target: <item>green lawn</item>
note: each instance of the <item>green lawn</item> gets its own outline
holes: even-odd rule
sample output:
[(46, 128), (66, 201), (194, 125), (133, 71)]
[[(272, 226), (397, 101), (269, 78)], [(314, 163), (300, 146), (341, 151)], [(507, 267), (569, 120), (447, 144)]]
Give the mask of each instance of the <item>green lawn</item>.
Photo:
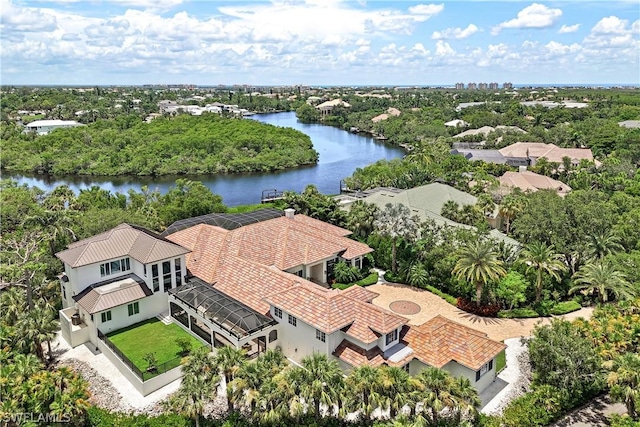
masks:
[(499, 353), (496, 359), (496, 373), (500, 373), (506, 366), (506, 354), (504, 349), (503, 351)]
[(158, 318), (153, 318), (107, 334), (110, 341), (123, 353), (143, 372), (147, 369), (147, 362), (144, 361), (143, 356), (150, 352), (155, 353), (156, 358), (159, 365), (169, 361), (174, 361), (175, 366), (179, 365), (180, 349), (176, 342), (177, 337), (186, 337), (190, 339), (192, 343), (192, 349), (203, 346), (201, 342), (175, 324), (165, 325)]

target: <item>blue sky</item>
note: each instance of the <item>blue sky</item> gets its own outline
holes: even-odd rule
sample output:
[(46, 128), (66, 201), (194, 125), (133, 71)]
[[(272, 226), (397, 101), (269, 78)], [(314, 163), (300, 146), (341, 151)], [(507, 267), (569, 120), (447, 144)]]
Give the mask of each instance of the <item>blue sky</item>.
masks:
[(252, 1), (144, 0), (101, 1), (97, 0), (0, 0), (1, 84), (67, 84), (72, 85), (169, 83), (282, 85), (293, 84), (328, 85), (451, 85), (456, 82), (571, 83), (640, 83), (640, 6), (638, 0), (575, 1), (443, 1), (437, 2), (305, 0)]

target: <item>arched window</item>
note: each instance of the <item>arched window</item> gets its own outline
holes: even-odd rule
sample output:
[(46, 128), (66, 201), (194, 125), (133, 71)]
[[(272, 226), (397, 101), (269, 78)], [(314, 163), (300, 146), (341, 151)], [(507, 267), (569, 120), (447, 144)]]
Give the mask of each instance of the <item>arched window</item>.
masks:
[(269, 343), (270, 343), (278, 339), (278, 335), (277, 330), (272, 330), (269, 334)]

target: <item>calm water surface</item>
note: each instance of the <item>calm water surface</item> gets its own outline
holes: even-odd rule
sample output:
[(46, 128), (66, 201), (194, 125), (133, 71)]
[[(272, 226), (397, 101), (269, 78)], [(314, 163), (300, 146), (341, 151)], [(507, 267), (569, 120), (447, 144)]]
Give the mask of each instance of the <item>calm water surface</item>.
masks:
[(263, 190), (271, 189), (301, 191), (309, 184), (315, 184), (321, 192), (327, 194), (338, 194), (340, 180), (349, 176), (358, 168), (363, 167), (381, 159), (390, 159), (402, 157), (403, 151), (368, 137), (352, 134), (334, 127), (315, 124), (303, 124), (298, 122), (294, 112), (256, 115), (250, 118), (269, 124), (297, 129), (310, 136), (314, 147), (320, 154), (318, 164), (287, 171), (247, 174), (146, 177), (53, 177), (15, 175), (5, 174), (3, 178), (11, 177), (22, 183), (49, 191), (60, 185), (66, 184), (75, 191), (97, 185), (104, 189), (116, 192), (126, 193), (130, 189), (138, 190), (145, 185), (164, 194), (177, 178), (186, 178), (203, 182), (214, 193), (221, 195), (225, 204), (229, 206), (259, 203)]

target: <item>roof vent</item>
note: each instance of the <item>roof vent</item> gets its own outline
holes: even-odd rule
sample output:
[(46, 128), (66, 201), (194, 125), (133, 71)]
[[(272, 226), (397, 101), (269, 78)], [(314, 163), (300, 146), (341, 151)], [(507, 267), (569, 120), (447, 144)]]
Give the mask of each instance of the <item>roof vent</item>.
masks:
[(291, 208), (289, 208), (284, 210), (285, 214), (285, 217), (293, 219), (295, 214), (295, 210)]

